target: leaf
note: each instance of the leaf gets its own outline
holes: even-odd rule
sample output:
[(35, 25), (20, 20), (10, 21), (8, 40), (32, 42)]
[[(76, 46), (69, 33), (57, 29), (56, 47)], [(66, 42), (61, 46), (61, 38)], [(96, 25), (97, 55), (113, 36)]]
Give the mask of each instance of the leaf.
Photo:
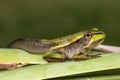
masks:
[(0, 49), (0, 64), (13, 63), (21, 63), (34, 64), (46, 64), (47, 62), (46, 61), (42, 59), (42, 55), (39, 55), (31, 54), (25, 51), (18, 49)]
[(99, 75), (95, 76), (97, 75), (93, 76), (88, 76), (80, 77), (76, 76), (78, 77), (74, 77), (68, 78), (70, 77), (64, 78), (56, 78), (58, 79), (54, 78), (56, 79), (50, 79), (53, 80), (120, 80), (120, 74), (118, 75)]
[[(120, 63), (119, 65), (120, 59), (119, 60), (120, 56), (120, 53), (116, 53), (106, 54), (103, 53), (102, 57), (97, 58), (83, 61), (75, 62), (73, 61), (61, 63), (51, 63), (40, 65), (35, 65), (24, 67), (19, 68), (12, 70), (1, 71), (0, 74), (0, 80), (10, 80), (8, 79), (15, 80), (36, 80), (47, 79), (59, 77), (70, 76), (81, 76), (82, 78), (78, 78), (84, 80), (84, 79), (86, 80), (86, 78), (89, 79), (89, 78), (94, 80), (93, 77), (97, 79), (101, 77), (97, 77), (98, 75), (94, 74), (96, 75), (95, 77), (93, 76), (88, 76), (84, 78), (83, 78), (83, 74), (94, 72), (104, 71), (106, 70), (119, 69), (120, 67)], [(120, 76), (117, 74), (118, 75), (113, 74), (115, 75), (112, 74), (113, 77), (114, 75), (114, 79), (118, 79), (119, 78), (120, 80)], [(109, 78), (110, 80), (111, 76), (110, 78), (109, 74), (107, 78)], [(105, 76), (104, 80), (106, 78)], [(101, 76), (100, 74), (99, 76)]]

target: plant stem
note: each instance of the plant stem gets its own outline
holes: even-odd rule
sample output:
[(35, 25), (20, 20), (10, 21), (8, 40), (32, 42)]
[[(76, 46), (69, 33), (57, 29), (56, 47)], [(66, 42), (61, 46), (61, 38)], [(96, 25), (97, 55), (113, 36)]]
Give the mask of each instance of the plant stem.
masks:
[(119, 46), (115, 46), (105, 45), (100, 45), (95, 48), (94, 49), (106, 52), (120, 52), (120, 47)]

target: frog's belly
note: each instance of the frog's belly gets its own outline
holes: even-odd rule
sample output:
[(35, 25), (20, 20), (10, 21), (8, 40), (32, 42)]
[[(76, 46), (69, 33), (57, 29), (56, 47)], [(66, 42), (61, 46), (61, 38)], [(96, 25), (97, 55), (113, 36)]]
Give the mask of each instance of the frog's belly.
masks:
[(70, 52), (72, 51), (69, 51), (64, 54), (66, 54), (68, 59), (72, 59), (76, 52), (74, 51)]

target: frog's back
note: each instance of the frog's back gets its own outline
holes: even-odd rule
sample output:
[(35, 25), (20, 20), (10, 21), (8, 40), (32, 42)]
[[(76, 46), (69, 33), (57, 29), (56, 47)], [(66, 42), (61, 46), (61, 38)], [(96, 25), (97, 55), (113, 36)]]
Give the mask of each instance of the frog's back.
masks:
[(47, 40), (33, 39), (19, 39), (12, 41), (8, 46), (8, 48), (13, 48), (22, 49), (28, 51), (28, 52), (37, 53), (42, 52), (40, 53), (50, 50), (50, 48), (52, 44), (50, 44)]
[(42, 39), (18, 39), (10, 43), (8, 47), (11, 48), (16, 48), (23, 49), (29, 52), (36, 53), (42, 52), (40, 53), (47, 51), (54, 50), (68, 45), (74, 42), (79, 39), (83, 36), (83, 32), (81, 32), (71, 35), (55, 39), (50, 40)]
[(51, 48), (51, 49), (55, 49), (66, 46), (76, 41), (81, 38), (84, 34), (83, 33), (85, 32), (80, 32), (67, 36), (63, 37), (50, 40), (47, 41), (51, 43), (52, 42), (54, 44), (57, 44), (55, 45), (53, 45)]

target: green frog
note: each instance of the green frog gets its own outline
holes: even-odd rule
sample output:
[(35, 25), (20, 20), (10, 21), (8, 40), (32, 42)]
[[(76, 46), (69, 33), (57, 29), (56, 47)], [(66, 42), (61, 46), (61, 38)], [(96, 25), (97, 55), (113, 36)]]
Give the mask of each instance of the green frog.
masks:
[(92, 55), (91, 57), (88, 53), (91, 49), (97, 46), (103, 42), (105, 38), (105, 36), (104, 32), (97, 29), (98, 28), (92, 28), (94, 29), (82, 31), (74, 34), (59, 38), (49, 40), (45, 39), (20, 39), (14, 40), (14, 41), (10, 43), (8, 47), (11, 48), (15, 48), (22, 49), (31, 53), (39, 54), (43, 55), (43, 59), (49, 62), (60, 62), (68, 60), (72, 60), (76, 61), (89, 59), (94, 57)]

